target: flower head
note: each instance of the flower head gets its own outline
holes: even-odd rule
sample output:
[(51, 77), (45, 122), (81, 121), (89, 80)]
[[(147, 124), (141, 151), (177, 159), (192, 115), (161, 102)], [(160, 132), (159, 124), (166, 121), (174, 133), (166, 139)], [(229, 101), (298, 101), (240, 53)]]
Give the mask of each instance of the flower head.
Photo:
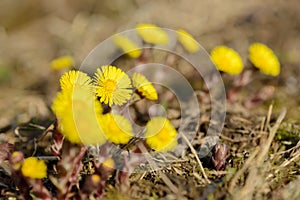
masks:
[(225, 72), (229, 74), (234, 75), (239, 74), (243, 69), (243, 64), (242, 60), (240, 56), (237, 52), (232, 49), (225, 46), (216, 46), (211, 52), (211, 58), (213, 62), (216, 66), (218, 70)]
[(121, 35), (115, 35), (113, 39), (114, 42), (116, 46), (123, 50), (127, 55), (133, 58), (138, 58), (141, 54), (142, 53), (141, 49), (129, 39)]
[(27, 177), (38, 179), (45, 178), (47, 175), (47, 167), (44, 161), (43, 160), (39, 160), (35, 157), (29, 157), (25, 159), (22, 165), (21, 170), (22, 174)]
[(126, 144), (132, 137), (133, 136), (132, 129), (130, 122), (124, 117), (120, 115), (116, 114), (106, 114), (100, 117), (101, 123), (102, 128), (105, 135), (109, 141), (114, 143), (117, 144)]
[(62, 90), (71, 90), (75, 87), (81, 87), (92, 88), (92, 80), (87, 74), (80, 71), (71, 70), (63, 74), (60, 79), (60, 85)]
[(156, 90), (152, 84), (152, 83), (148, 81), (146, 77), (141, 74), (137, 73), (134, 73), (132, 77), (133, 85), (136, 88), (140, 95), (148, 99), (153, 100), (157, 100), (158, 96)]
[(90, 90), (86, 88), (75, 87), (73, 90), (64, 90), (58, 93), (52, 104), (52, 109), (56, 115), (58, 120), (58, 129), (70, 142), (78, 144), (85, 144), (89, 145), (94, 144), (103, 144), (106, 140), (100, 127), (99, 118), (102, 113), (102, 107), (100, 103), (96, 99), (94, 93)]
[(177, 133), (176, 131), (169, 120), (163, 117), (154, 117), (147, 123), (146, 128), (145, 136), (146, 138), (146, 142), (149, 146), (157, 151), (167, 151), (173, 149), (177, 144)]
[(159, 45), (160, 44), (164, 44), (168, 42), (168, 35), (160, 28), (153, 24), (140, 24), (136, 26), (136, 30), (140, 37), (146, 42), (151, 44), (155, 44)]
[(177, 29), (177, 36), (178, 40), (185, 49), (190, 53), (194, 53), (198, 51), (199, 49), (199, 45), (195, 39), (194, 40), (193, 36), (184, 30), (183, 29), (179, 29), (178, 31)]
[(75, 63), (73, 58), (70, 56), (64, 56), (57, 58), (51, 61), (50, 65), (53, 70), (67, 69), (73, 67)]
[(249, 59), (253, 64), (256, 67), (263, 73), (269, 75), (275, 76), (279, 75), (280, 71), (280, 64), (276, 56), (270, 48), (269, 48), (265, 45), (261, 43), (253, 43), (249, 48)]
[(127, 74), (120, 69), (114, 66), (102, 66), (101, 69), (98, 68), (96, 73), (95, 74), (96, 90), (97, 96), (101, 97), (100, 98), (100, 102), (104, 102), (104, 103), (109, 105), (110, 107), (113, 104), (121, 105), (125, 103), (131, 96), (132, 92), (130, 79)]

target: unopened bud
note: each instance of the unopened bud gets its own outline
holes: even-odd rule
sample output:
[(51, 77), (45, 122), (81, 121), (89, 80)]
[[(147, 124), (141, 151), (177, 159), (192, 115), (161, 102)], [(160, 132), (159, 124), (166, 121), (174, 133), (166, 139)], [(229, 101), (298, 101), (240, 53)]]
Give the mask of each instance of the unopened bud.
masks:
[(111, 158), (109, 158), (105, 160), (100, 166), (100, 171), (101, 177), (105, 180), (113, 173), (115, 164), (114, 160)]
[(91, 181), (93, 184), (94, 185), (98, 185), (100, 183), (101, 179), (99, 175), (95, 174), (91, 176)]
[(221, 170), (225, 169), (226, 159), (227, 154), (228, 150), (227, 146), (226, 145), (221, 143), (222, 144), (216, 144), (213, 149), (213, 151), (212, 162), (216, 170)]
[(13, 168), (16, 170), (20, 169), (21, 166), (24, 160), (24, 156), (22, 152), (18, 151), (14, 151), (16, 152), (13, 152), (10, 158), (10, 162)]
[(101, 177), (99, 175), (95, 174), (91, 176), (89, 176), (86, 178), (84, 186), (82, 190), (84, 193), (89, 195), (90, 194), (95, 191), (100, 187), (101, 187)]

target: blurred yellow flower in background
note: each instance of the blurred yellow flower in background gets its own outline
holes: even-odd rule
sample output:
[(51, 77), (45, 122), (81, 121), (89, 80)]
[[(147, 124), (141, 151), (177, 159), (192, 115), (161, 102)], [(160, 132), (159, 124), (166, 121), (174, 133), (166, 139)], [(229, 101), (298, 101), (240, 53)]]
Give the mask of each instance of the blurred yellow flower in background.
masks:
[(50, 64), (51, 69), (55, 70), (66, 69), (73, 67), (74, 67), (75, 63), (74, 59), (70, 56), (64, 56), (57, 58), (51, 61)]
[(127, 74), (120, 69), (114, 66), (102, 66), (100, 70), (100, 68), (98, 68), (96, 74), (95, 72), (96, 93), (100, 98), (100, 102), (104, 102), (104, 103), (109, 105), (110, 107), (113, 104), (119, 105), (123, 105), (128, 99), (130, 99), (132, 92), (132, 88), (131, 81)]
[(39, 160), (35, 157), (29, 157), (24, 160), (24, 161), (21, 168), (21, 171), (24, 176), (29, 177), (35, 179), (41, 179), (46, 177), (47, 175), (47, 167), (44, 161), (43, 160)]
[(157, 151), (161, 151), (164, 152), (170, 150), (172, 150), (177, 144), (177, 132), (169, 120), (163, 117), (154, 117), (147, 123), (146, 127), (146, 131), (145, 134), (146, 142), (150, 147)]
[(121, 35), (115, 35), (113, 38), (113, 40), (116, 46), (124, 51), (129, 57), (133, 58), (137, 58), (141, 55), (142, 51), (141, 49), (129, 39)]
[(80, 71), (71, 70), (63, 74), (60, 79), (60, 85), (62, 90), (73, 90), (74, 87), (86, 87), (91, 89), (92, 87), (92, 80), (87, 74)]
[(160, 44), (164, 44), (168, 42), (168, 37), (167, 33), (160, 28), (153, 24), (139, 24), (136, 26), (136, 30), (139, 36), (147, 43), (159, 45)]
[(100, 184), (101, 178), (99, 175), (95, 174), (94, 174), (91, 176), (91, 180), (94, 182), (92, 183)]
[(194, 53), (198, 51), (199, 51), (199, 45), (197, 41), (193, 38), (193, 36), (184, 30), (183, 29), (179, 29), (178, 31), (177, 29), (177, 38), (180, 43), (184, 48), (186, 50), (190, 53)]
[(240, 74), (243, 69), (243, 64), (242, 60), (240, 56), (237, 52), (230, 48), (225, 46), (216, 46), (211, 52), (211, 59), (216, 66), (218, 70), (222, 71), (229, 74), (234, 75)]
[(87, 88), (75, 87), (74, 90), (66, 90), (59, 92), (53, 101), (52, 108), (53, 112), (55, 113), (58, 120), (58, 129), (70, 142), (78, 144), (84, 144), (89, 145), (95, 144), (102, 145), (106, 140), (101, 129), (99, 122), (99, 118), (102, 113), (102, 107), (99, 101), (97, 101), (93, 91)]
[(132, 77), (133, 85), (137, 90), (140, 95), (148, 99), (153, 100), (157, 100), (158, 98), (158, 96), (156, 90), (152, 84), (153, 83), (149, 82), (147, 78), (141, 74), (137, 73), (134, 73)]
[(270, 48), (265, 45), (261, 43), (253, 43), (249, 48), (249, 59), (253, 64), (256, 67), (263, 73), (269, 75), (275, 76), (279, 75), (280, 71), (280, 64), (277, 57), (276, 56)]
[(131, 139), (133, 135), (132, 131), (132, 127), (129, 121), (124, 117), (120, 115), (116, 114), (105, 114), (100, 117), (101, 123), (102, 128), (105, 135), (110, 142), (117, 144), (126, 144)]

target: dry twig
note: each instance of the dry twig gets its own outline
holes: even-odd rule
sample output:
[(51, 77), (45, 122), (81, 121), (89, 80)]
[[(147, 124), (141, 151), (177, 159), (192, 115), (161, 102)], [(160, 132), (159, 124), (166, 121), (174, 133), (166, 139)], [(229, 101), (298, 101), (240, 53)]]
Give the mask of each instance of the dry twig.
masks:
[(196, 151), (192, 145), (183, 133), (181, 133), (181, 134), (183, 138), (187, 143), (189, 147), (194, 155), (200, 167), (201, 173), (202, 171), (203, 176), (208, 184), (210, 184), (211, 183), (206, 174), (203, 167), (201, 162), (198, 156)]
[(237, 172), (234, 176), (231, 181), (228, 189), (229, 193), (232, 193), (235, 186), (238, 180), (243, 173), (244, 175), (244, 173), (249, 167), (252, 163), (252, 162), (256, 156), (260, 149), (258, 148), (257, 148), (246, 161), (242, 168), (238, 171)]

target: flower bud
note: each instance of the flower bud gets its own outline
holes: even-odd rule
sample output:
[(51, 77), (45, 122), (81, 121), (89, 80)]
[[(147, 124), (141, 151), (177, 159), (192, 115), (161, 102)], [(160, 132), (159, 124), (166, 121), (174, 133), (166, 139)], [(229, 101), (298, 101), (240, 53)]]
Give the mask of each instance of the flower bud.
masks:
[(16, 152), (13, 152), (10, 158), (10, 162), (14, 170), (16, 170), (20, 169), (21, 166), (23, 161), (24, 161), (24, 157), (23, 153), (19, 151), (14, 151)]
[(226, 161), (226, 157), (228, 150), (227, 146), (226, 145), (221, 143), (222, 144), (216, 144), (213, 149), (213, 151), (212, 162), (216, 170), (223, 170), (225, 167)]
[(111, 158), (109, 158), (105, 160), (100, 166), (99, 170), (100, 170), (101, 177), (104, 181), (105, 180), (113, 173), (115, 164), (114, 160)]

